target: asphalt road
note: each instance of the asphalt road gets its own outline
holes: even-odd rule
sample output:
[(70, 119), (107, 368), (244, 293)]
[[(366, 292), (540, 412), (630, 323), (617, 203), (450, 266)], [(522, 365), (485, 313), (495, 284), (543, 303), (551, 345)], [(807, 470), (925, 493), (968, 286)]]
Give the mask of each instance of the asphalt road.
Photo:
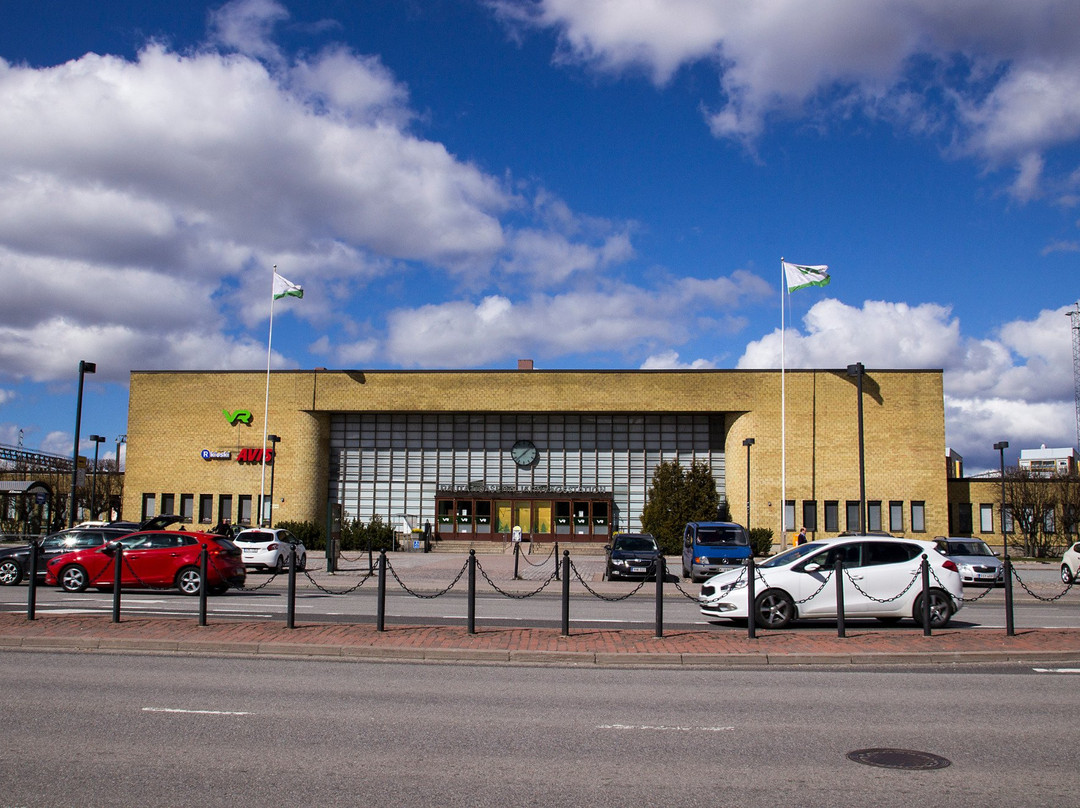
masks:
[[(718, 671), (548, 668), (166, 657), (5, 652), (0, 658), (5, 694), (5, 723), (0, 758), (1, 806), (346, 806), (619, 806), (875, 806), (1075, 805), (1074, 777), (1080, 758), (1075, 742), (1077, 671), (1040, 671), (1030, 668), (939, 667), (929, 671), (835, 670)], [(935, 770), (887, 769), (851, 761), (847, 753), (870, 748), (897, 749), (943, 757), (951, 765)]]

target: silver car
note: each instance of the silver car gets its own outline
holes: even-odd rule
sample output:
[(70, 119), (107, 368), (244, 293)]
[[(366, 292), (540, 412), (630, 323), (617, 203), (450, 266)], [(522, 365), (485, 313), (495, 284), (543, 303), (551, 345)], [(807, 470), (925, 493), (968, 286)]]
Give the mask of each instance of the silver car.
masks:
[(937, 540), (939, 551), (954, 561), (958, 566), (963, 584), (991, 586), (1004, 583), (1004, 567), (1001, 561), (986, 543), (980, 539), (943, 537)]

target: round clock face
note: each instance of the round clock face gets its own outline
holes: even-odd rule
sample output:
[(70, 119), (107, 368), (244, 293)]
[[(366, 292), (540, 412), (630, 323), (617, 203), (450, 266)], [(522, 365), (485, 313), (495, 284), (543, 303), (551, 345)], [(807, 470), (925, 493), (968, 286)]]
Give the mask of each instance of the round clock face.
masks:
[(538, 458), (539, 453), (536, 447), (531, 441), (525, 440), (520, 440), (515, 443), (511, 449), (511, 457), (518, 466), (523, 467), (527, 467), (535, 463)]

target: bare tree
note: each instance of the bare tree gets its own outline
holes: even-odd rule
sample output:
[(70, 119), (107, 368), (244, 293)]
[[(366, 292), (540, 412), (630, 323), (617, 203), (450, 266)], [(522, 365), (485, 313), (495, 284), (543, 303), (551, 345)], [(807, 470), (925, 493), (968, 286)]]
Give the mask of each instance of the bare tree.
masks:
[(1029, 470), (1016, 467), (1007, 470), (1005, 476), (1005, 504), (1011, 511), (1017, 536), (1022, 541), (1024, 554), (1036, 558), (1044, 558), (1052, 555), (1056, 545), (1064, 543), (1064, 535), (1080, 511), (1080, 482), (1076, 477), (1060, 474), (1048, 475), (1033, 473)]

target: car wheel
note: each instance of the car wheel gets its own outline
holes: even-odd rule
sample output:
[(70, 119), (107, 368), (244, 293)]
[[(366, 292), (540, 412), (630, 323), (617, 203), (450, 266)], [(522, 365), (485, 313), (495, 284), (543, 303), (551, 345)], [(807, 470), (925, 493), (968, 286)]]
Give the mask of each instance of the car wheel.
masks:
[(306, 555), (302, 555), (299, 560), (298, 564), (296, 568), (299, 571), (306, 571)]
[[(931, 589), (929, 593), (930, 603), (930, 628), (942, 628), (948, 625), (952, 616), (953, 606), (950, 596), (941, 589)], [(914, 601), (913, 616), (916, 623), (921, 626), (923, 625), (923, 594), (921, 593)]]
[(285, 567), (284, 557), (280, 553), (277, 557), (275, 564), (272, 570), (273, 574), (278, 575), (283, 574)]
[(194, 596), (199, 594), (202, 579), (200, 571), (194, 567), (186, 567), (177, 574), (175, 585), (178, 590), (184, 595)]
[(795, 605), (791, 597), (786, 593), (780, 590), (767, 590), (757, 597), (755, 601), (755, 615), (757, 624), (764, 628), (773, 629), (782, 629), (788, 626), (795, 616)]
[(11, 559), (6, 559), (0, 563), (0, 585), (11, 586), (19, 584), (22, 579), (22, 570), (19, 564), (15, 561)]
[[(1062, 564), (1060, 572), (1062, 582), (1066, 584), (1072, 584), (1074, 581), (1074, 575), (1066, 564)], [(5, 583), (2, 579), (2, 565), (0, 565), (0, 583)]]
[(682, 578), (687, 579), (685, 578), (690, 578), (690, 573), (688, 569), (684, 566), (682, 570)]
[(67, 592), (82, 592), (88, 587), (88, 574), (84, 567), (74, 564), (63, 569), (59, 577), (60, 587)]

